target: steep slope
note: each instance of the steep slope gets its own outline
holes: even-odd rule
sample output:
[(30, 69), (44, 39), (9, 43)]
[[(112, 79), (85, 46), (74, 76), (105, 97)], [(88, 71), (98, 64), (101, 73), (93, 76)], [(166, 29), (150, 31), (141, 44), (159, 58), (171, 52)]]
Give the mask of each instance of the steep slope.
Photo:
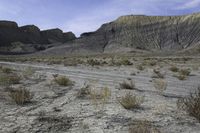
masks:
[[(15, 22), (7, 21), (0, 21), (0, 52), (5, 51), (3, 52), (16, 51), (22, 51), (20, 47), (28, 47), (25, 49), (30, 49), (35, 48), (36, 51), (40, 49), (44, 49), (46, 45), (54, 43), (64, 43), (75, 39), (76, 38), (74, 34), (71, 32), (63, 33), (63, 31), (59, 29), (53, 29), (42, 31), (36, 26), (34, 25), (28, 25), (20, 27), (17, 26), (19, 25)], [(32, 50), (27, 50), (30, 51), (34, 51)], [(44, 46), (43, 47), (43, 48), (40, 47)], [(31, 46), (29, 45), (32, 44)]]
[(193, 15), (177, 16), (136, 16), (132, 15), (128, 16), (123, 16), (112, 22), (102, 25), (97, 31), (88, 33), (83, 33), (79, 39), (75, 40), (74, 44), (80, 44), (81, 48), (84, 44), (84, 48), (90, 51), (103, 52), (116, 52), (135, 49), (150, 50), (167, 50), (174, 51), (186, 49), (191, 47), (195, 47), (200, 41), (200, 14), (191, 14)]

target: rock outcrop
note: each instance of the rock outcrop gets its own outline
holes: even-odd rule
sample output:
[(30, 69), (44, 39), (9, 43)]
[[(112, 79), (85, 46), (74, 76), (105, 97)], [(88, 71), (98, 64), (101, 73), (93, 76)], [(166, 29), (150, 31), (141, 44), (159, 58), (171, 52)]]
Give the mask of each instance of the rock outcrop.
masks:
[(124, 51), (127, 47), (130, 51), (131, 49), (150, 50), (166, 50), (175, 51), (189, 48), (195, 46), (200, 43), (200, 14), (191, 14), (193, 15), (177, 16), (142, 16), (144, 15), (136, 16), (132, 15), (119, 17), (118, 19), (112, 22), (102, 25), (97, 31), (88, 33), (83, 33), (79, 39), (75, 40), (75, 44), (80, 44), (81, 48), (84, 43), (84, 48), (85, 48), (91, 51), (104, 52), (109, 52)]
[[(23, 45), (27, 47), (28, 46), (35, 47), (39, 47), (47, 45), (54, 43), (64, 43), (76, 39), (75, 35), (71, 32), (65, 33), (63, 33), (63, 31), (59, 29), (53, 29), (42, 31), (36, 26), (34, 25), (28, 25), (20, 27), (18, 27), (17, 23), (9, 21), (0, 21), (0, 51), (13, 51), (9, 49), (15, 49)], [(37, 45), (36, 46), (32, 46), (27, 44)], [(16, 44), (21, 44), (20, 46), (16, 46)], [(14, 43), (14, 47), (13, 45)]]

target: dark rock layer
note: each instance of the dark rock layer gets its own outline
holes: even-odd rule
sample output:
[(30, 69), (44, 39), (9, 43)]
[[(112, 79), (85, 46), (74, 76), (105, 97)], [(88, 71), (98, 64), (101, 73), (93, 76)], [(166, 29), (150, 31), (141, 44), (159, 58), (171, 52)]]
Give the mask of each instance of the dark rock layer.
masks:
[(20, 27), (18, 27), (17, 23), (9, 21), (0, 21), (0, 47), (8, 47), (12, 46), (12, 43), (21, 42), (19, 43), (28, 44), (45, 44), (58, 43), (62, 43), (74, 40), (76, 38), (74, 34), (71, 32), (65, 33), (64, 34), (62, 30), (58, 29), (53, 29), (42, 31), (37, 27), (33, 25), (28, 25)]

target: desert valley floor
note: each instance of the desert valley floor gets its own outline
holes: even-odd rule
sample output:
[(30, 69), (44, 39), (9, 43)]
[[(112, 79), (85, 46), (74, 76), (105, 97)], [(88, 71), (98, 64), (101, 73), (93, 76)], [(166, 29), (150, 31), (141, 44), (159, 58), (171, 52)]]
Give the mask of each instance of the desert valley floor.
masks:
[[(0, 90), (0, 133), (69, 133), (125, 133), (130, 132), (130, 128), (136, 126), (142, 126), (146, 125), (150, 128), (152, 133), (196, 133), (200, 132), (200, 124), (198, 120), (188, 114), (185, 110), (178, 107), (177, 100), (185, 97), (196, 90), (200, 83), (200, 63), (199, 58), (193, 58), (189, 60), (181, 60), (173, 61), (167, 60), (160, 62), (140, 65), (143, 61), (132, 61), (133, 65), (124, 66), (94, 65), (95, 66), (86, 65), (68, 66), (52, 64), (48, 65), (44, 63), (0, 62), (0, 65), (4, 68), (11, 68), (12, 72), (22, 77), (18, 84), (14, 84), (10, 86), (1, 85)], [(32, 96), (31, 102), (21, 105), (16, 104), (9, 96), (9, 88), (18, 88), (20, 87), (25, 88), (31, 92)], [(120, 99), (127, 94), (135, 95), (144, 100), (139, 107), (131, 109), (125, 109), (120, 103)], [(65, 76), (71, 80), (72, 84), (67, 86), (60, 86), (54, 82), (54, 78), (58, 76)], [(173, 72), (174, 65), (179, 69), (190, 69), (192, 72), (183, 79), (178, 77), (178, 72)], [(122, 87), (124, 83), (130, 84), (135, 87), (127, 89)], [(32, 69), (33, 73), (27, 76), (24, 76), (26, 69)], [(89, 89), (94, 93), (88, 94), (82, 89)]]

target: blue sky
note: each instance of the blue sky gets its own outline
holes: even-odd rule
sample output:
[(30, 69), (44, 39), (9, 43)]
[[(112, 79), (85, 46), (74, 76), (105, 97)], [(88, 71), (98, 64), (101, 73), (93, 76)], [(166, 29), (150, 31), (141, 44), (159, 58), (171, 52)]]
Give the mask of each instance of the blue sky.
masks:
[(24, 25), (31, 24), (37, 25), (40, 29), (46, 29), (58, 27), (59, 28), (66, 32), (68, 31), (72, 31), (78, 36), (84, 32), (93, 31), (97, 29), (104, 23), (114, 20), (120, 16), (125, 15), (135, 14), (154, 15), (176, 15), (187, 14), (196, 12), (200, 12), (200, 0), (0, 0), (0, 20), (7, 20), (16, 21), (20, 26)]

